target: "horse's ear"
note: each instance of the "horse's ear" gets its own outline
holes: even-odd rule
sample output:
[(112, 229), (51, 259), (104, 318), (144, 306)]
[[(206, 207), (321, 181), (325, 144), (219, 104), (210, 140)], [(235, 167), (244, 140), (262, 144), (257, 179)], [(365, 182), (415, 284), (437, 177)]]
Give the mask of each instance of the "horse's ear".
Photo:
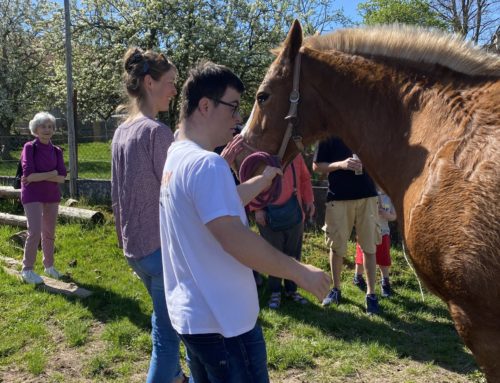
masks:
[(302, 44), (303, 35), (301, 26), (299, 20), (295, 19), (291, 28), (283, 45), (283, 49), (280, 55), (281, 60), (292, 62), (299, 51)]

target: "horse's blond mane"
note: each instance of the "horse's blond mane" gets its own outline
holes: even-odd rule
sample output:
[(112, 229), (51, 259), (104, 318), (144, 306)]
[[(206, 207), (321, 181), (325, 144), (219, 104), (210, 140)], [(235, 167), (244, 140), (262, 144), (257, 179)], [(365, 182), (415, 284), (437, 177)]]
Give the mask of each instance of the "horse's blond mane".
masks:
[(304, 41), (304, 46), (323, 51), (335, 50), (347, 53), (362, 55), (371, 55), (387, 57), (431, 64), (438, 64), (449, 68), (457, 72), (472, 76), (491, 76), (500, 77), (500, 56), (485, 51), (469, 42), (464, 41), (460, 36), (447, 34), (440, 31), (405, 25), (396, 24), (350, 29), (342, 29), (327, 35), (307, 37)]

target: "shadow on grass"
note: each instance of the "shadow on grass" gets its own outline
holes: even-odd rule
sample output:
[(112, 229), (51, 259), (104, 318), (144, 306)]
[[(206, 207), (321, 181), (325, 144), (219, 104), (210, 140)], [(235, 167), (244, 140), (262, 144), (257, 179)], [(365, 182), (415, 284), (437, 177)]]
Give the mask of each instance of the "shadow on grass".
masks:
[[(314, 304), (300, 305), (283, 297), (278, 313), (283, 316), (289, 316), (295, 320), (317, 328), (325, 334), (334, 338), (348, 342), (359, 342), (367, 344), (375, 343), (395, 351), (399, 358), (407, 358), (424, 363), (432, 363), (450, 371), (462, 374), (466, 374), (476, 371), (478, 367), (473, 357), (464, 350), (464, 345), (449, 318), (448, 311), (440, 307), (433, 307), (421, 302), (396, 295), (389, 300), (380, 298), (380, 304), (382, 311), (380, 318), (372, 318), (365, 314), (364, 298), (361, 292), (351, 293), (346, 290), (346, 296), (342, 295), (342, 303), (340, 307), (334, 305), (324, 308)], [(265, 287), (259, 291), (260, 304), (262, 309), (266, 310), (270, 293)], [(400, 307), (405, 314), (403, 318), (390, 310), (391, 305)], [(274, 327), (261, 316), (260, 323), (264, 329)]]
[(79, 301), (82, 305), (89, 309), (92, 313), (94, 318), (104, 323), (114, 321), (123, 318), (127, 318), (135, 325), (141, 329), (147, 330), (151, 329), (151, 319), (150, 315), (144, 313), (142, 308), (137, 300), (132, 298), (117, 294), (98, 285), (84, 284), (79, 284), (79, 286), (87, 289), (93, 292), (93, 295), (85, 299)]

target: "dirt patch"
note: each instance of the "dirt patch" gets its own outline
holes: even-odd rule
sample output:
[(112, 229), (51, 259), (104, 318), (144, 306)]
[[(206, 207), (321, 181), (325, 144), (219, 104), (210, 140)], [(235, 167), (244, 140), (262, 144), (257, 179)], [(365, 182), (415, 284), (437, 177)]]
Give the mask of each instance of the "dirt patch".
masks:
[(23, 366), (8, 366), (6, 370), (0, 372), (0, 382), (4, 383), (45, 383), (53, 381), (59, 382), (84, 383), (93, 382), (93, 380), (84, 377), (83, 370), (87, 361), (104, 350), (105, 344), (101, 339), (101, 335), (104, 328), (103, 324), (99, 322), (94, 322), (89, 329), (89, 337), (84, 347), (69, 347), (66, 345), (64, 335), (58, 326), (48, 324), (56, 348), (48, 358), (47, 364), (43, 373), (37, 376), (35, 376), (25, 370)]
[(425, 364), (410, 360), (402, 360), (398, 365), (390, 365), (386, 364), (375, 366), (369, 369), (362, 371), (358, 371), (348, 376), (339, 376), (335, 371), (331, 371), (330, 376), (323, 367), (321, 373), (314, 370), (298, 371), (300, 370), (288, 370), (285, 372), (271, 372), (271, 381), (274, 383), (316, 383), (320, 382), (325, 383), (399, 383), (403, 382), (422, 383), (436, 382), (443, 383), (476, 383), (485, 382), (484, 378), (480, 376), (471, 378), (466, 375), (447, 370), (442, 367), (430, 364)]

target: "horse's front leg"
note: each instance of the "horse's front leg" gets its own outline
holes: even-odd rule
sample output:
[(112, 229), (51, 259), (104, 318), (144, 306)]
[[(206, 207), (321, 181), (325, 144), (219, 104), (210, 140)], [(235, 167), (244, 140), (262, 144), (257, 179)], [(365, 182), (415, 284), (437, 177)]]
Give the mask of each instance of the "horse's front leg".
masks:
[(456, 328), (461, 337), (472, 352), (477, 362), (485, 374), (489, 383), (500, 383), (500, 320), (498, 316), (480, 312), (480, 309), (473, 312), (467, 312), (461, 307), (473, 307), (477, 305), (470, 302), (466, 305), (461, 305), (449, 300), (448, 304), (450, 312)]

